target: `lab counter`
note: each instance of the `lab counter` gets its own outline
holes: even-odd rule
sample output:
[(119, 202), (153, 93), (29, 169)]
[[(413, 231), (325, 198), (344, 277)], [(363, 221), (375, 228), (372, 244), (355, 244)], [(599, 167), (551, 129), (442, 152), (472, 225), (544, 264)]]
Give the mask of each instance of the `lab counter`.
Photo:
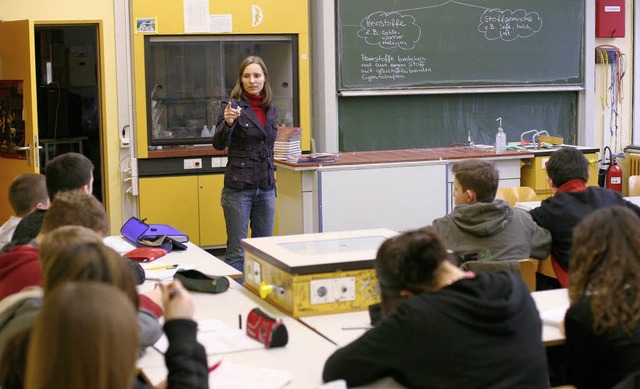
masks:
[(445, 147), (441, 148), (371, 151), (339, 153), (334, 163), (294, 163), (286, 161), (276, 161), (278, 185), (278, 215), (280, 235), (380, 228), (386, 228), (398, 231), (418, 228), (430, 224), (434, 219), (446, 215), (453, 207), (451, 196), (453, 188), (453, 176), (451, 169), (453, 163), (466, 159), (485, 159), (493, 161), (500, 173), (500, 187), (520, 186), (520, 170), (522, 158), (535, 158), (534, 152), (527, 150), (510, 150), (497, 154), (490, 148)]

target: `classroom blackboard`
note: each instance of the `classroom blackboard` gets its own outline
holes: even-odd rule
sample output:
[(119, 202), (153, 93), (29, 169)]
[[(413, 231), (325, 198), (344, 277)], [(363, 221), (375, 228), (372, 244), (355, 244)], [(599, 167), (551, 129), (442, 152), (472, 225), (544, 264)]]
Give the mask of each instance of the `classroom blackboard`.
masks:
[(338, 91), (401, 88), (428, 88), (542, 86), (582, 86), (584, 78), (584, 44), (585, 0), (477, 0), (455, 1), (431, 0), (337, 0), (338, 74)]
[(443, 147), (467, 142), (467, 131), (471, 131), (471, 140), (476, 144), (494, 145), (499, 122), (495, 119), (502, 118), (502, 126), (506, 133), (508, 142), (519, 141), (522, 132), (534, 129), (547, 131), (550, 135), (564, 137), (564, 144), (577, 144), (577, 93), (569, 91), (551, 92), (427, 95), (407, 95), (339, 97), (339, 148), (341, 152), (358, 151)]

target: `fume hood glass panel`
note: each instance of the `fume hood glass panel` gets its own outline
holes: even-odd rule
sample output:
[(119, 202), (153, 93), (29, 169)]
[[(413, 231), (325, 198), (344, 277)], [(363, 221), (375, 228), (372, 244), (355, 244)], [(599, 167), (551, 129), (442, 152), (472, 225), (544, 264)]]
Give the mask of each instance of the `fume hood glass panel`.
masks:
[(249, 55), (258, 55), (265, 61), (268, 71), (268, 76), (273, 92), (273, 100), (278, 112), (278, 126), (299, 126), (297, 42), (296, 37), (291, 35), (252, 35), (248, 36), (147, 36), (145, 44), (145, 76), (147, 96), (147, 125), (149, 146), (175, 146), (201, 144), (210, 144), (221, 101), (228, 98), (237, 80), (240, 62)]

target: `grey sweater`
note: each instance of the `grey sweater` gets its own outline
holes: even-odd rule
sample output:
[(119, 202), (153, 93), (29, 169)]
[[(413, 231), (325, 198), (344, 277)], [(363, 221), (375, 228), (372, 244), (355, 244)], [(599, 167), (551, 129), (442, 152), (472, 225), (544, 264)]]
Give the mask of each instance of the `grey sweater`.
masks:
[(433, 226), (446, 241), (448, 249), (452, 250), (461, 263), (471, 260), (508, 260), (532, 258), (541, 259), (547, 258), (550, 253), (551, 245), (551, 235), (546, 229), (539, 227), (528, 213), (520, 209), (512, 208), (502, 200), (495, 200), (491, 203), (477, 202), (473, 204), (457, 205), (450, 214), (433, 221)]

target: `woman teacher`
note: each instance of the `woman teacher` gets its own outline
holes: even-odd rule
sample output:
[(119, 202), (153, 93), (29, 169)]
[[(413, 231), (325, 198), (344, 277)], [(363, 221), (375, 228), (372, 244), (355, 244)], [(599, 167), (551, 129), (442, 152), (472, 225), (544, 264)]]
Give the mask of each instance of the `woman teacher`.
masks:
[(249, 56), (241, 62), (236, 84), (231, 93), (231, 99), (223, 101), (220, 108), (213, 140), (214, 149), (222, 150), (228, 147), (228, 159), (221, 198), (221, 203), (226, 221), (227, 243), (225, 261), (238, 270), (243, 271), (244, 251), (240, 244), (240, 240), (247, 237), (249, 222), (253, 237), (271, 236), (273, 232), (276, 193), (274, 173), (274, 162), (273, 153), (277, 130), (276, 117), (276, 110), (272, 103), (272, 95), (267, 69), (262, 59), (256, 56)]

